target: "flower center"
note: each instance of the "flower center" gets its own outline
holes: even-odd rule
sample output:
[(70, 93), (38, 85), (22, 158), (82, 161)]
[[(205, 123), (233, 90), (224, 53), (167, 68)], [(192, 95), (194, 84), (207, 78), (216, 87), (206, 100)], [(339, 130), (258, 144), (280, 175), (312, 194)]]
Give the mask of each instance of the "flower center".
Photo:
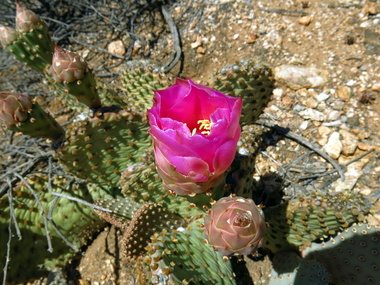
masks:
[(197, 123), (199, 125), (198, 127), (193, 129), (191, 135), (193, 136), (198, 132), (199, 132), (204, 135), (209, 135), (210, 133), (211, 127), (213, 123), (209, 120), (206, 119), (202, 120), (198, 120)]
[(233, 222), (233, 226), (235, 226), (245, 228), (250, 226), (251, 222), (251, 216), (249, 212), (237, 212), (234, 218)]

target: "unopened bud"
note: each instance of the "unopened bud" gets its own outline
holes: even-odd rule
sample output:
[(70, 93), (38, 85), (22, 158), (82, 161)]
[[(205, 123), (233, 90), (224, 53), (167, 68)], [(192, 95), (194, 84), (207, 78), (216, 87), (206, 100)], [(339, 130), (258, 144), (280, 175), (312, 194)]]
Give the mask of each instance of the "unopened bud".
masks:
[(64, 82), (69, 83), (83, 78), (84, 74), (88, 69), (87, 63), (81, 59), (79, 55), (73, 52), (68, 51), (56, 45), (54, 50), (53, 61), (50, 70), (51, 75), (53, 76), (56, 82), (60, 83)]
[(17, 39), (18, 35), (18, 33), (12, 28), (6, 27), (2, 25), (0, 25), (0, 41), (1, 45), (5, 48), (7, 46)]
[(42, 23), (39, 16), (30, 10), (27, 9), (23, 7), (17, 2), (16, 3), (17, 7), (16, 20), (16, 30), (20, 32), (28, 32), (34, 28), (36, 26), (41, 24)]
[(29, 96), (21, 94), (15, 93), (10, 93), (0, 92), (0, 120), (8, 127), (12, 127), (21, 122), (25, 121), (28, 117), (28, 113), (32, 108), (33, 104)]

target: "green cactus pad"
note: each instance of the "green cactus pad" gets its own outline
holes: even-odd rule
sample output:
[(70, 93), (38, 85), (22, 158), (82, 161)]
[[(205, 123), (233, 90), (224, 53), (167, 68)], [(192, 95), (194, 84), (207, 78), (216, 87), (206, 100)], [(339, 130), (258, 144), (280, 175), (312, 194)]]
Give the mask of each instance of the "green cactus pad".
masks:
[(145, 247), (147, 246), (150, 239), (154, 234), (163, 230), (169, 231), (185, 225), (185, 221), (181, 219), (178, 215), (169, 211), (165, 208), (158, 204), (150, 203), (145, 203), (142, 207), (137, 210), (125, 231), (122, 242), (122, 248), (124, 253), (127, 258), (132, 259), (138, 258), (146, 253)]
[[(7, 271), (7, 282), (23, 283), (39, 277), (46, 276), (47, 272), (66, 263), (69, 259), (73, 257), (74, 252), (65, 244), (64, 244), (60, 238), (52, 237), (51, 240), (53, 247), (53, 252), (49, 252), (46, 236), (34, 233), (24, 228), (20, 228), (22, 239), (19, 241), (13, 229), (13, 238), (11, 244), (9, 256), (10, 256), (10, 262)], [(7, 249), (8, 236), (8, 228), (7, 224), (0, 222), (0, 255), (1, 253), (0, 263), (1, 271), (3, 271)]]
[(29, 112), (27, 120), (24, 121), (14, 126), (9, 128), (12, 131), (17, 132), (21, 132), (26, 135), (34, 137), (43, 138), (47, 138), (55, 140), (59, 140), (62, 139), (65, 133), (63, 129), (53, 117), (44, 111), (42, 109), (38, 103), (34, 101), (31, 111)]
[(337, 285), (352, 284), (377, 284), (380, 279), (379, 257), (380, 249), (380, 227), (366, 224), (356, 224), (345, 230), (335, 237), (331, 238), (328, 242), (318, 243), (313, 243), (311, 247), (302, 252), (306, 259), (316, 259), (325, 265), (332, 278), (332, 283)]
[(141, 62), (140, 67), (138, 63), (126, 69), (126, 70), (120, 77), (122, 89), (124, 93), (125, 98), (122, 99), (127, 102), (130, 107), (137, 110), (144, 111), (152, 107), (154, 94), (153, 90), (161, 90), (171, 86), (172, 78), (165, 75), (154, 71), (151, 67), (147, 66), (142, 63)]
[(72, 95), (80, 102), (84, 104), (90, 108), (95, 109), (101, 107), (101, 103), (97, 88), (97, 83), (93, 74), (91, 70), (87, 70), (84, 74), (82, 79), (71, 82), (58, 83), (54, 83), (56, 87), (65, 93)]
[(141, 163), (133, 164), (128, 165), (126, 169), (122, 174), (121, 181), (122, 192), (124, 196), (131, 197), (136, 201), (141, 203), (149, 201), (156, 203), (160, 203), (170, 211), (178, 213), (181, 217), (188, 218), (199, 216), (204, 214), (203, 206), (209, 206), (213, 197), (204, 194), (193, 197), (177, 196), (167, 192), (163, 188), (162, 181), (157, 172), (154, 161), (154, 156), (150, 147), (141, 157)]
[(371, 205), (365, 196), (356, 192), (344, 193), (346, 192), (324, 194), (320, 191), (315, 191), (309, 196), (300, 195), (295, 199), (286, 202), (277, 206), (265, 209), (264, 212), (268, 226), (266, 237), (265, 247), (274, 253), (282, 249), (287, 249), (293, 246), (310, 246), (312, 241), (336, 234), (343, 229), (356, 222), (364, 221), (365, 217), (371, 209)]
[(53, 53), (54, 49), (54, 45), (48, 34), (47, 30), (45, 25), (39, 25), (29, 32), (21, 34), (19, 38), (7, 46), (6, 46), (5, 50), (13, 54), (17, 60), (24, 63), (30, 67), (41, 72), (44, 71), (47, 66), (51, 65), (52, 61)]
[[(79, 184), (62, 177), (54, 177), (49, 184), (48, 176), (36, 174), (25, 180), (38, 197), (40, 204), (36, 202), (34, 195), (24, 183), (20, 183), (12, 192), (14, 213), (22, 235), (22, 241), (12, 239), (9, 272), (10, 280), (27, 278), (40, 271), (44, 272), (44, 268), (38, 269), (42, 266), (48, 269), (64, 265), (75, 252), (61, 238), (61, 234), (74, 246), (78, 248), (85, 244), (94, 233), (105, 226), (105, 222), (96, 215), (92, 208), (68, 199), (54, 196), (49, 192), (49, 188), (55, 192), (66, 194), (90, 202), (96, 197), (111, 197), (110, 193), (102, 189), (93, 187), (89, 188), (84, 184)], [(4, 195), (0, 201), (0, 227), (1, 231), (0, 240), (1, 247), (0, 252), (1, 262), (3, 264), (8, 236), (8, 224), (10, 217), (10, 210), (8, 196)], [(52, 223), (47, 219), (53, 249), (53, 253), (48, 252), (45, 224), (43, 213), (50, 218), (60, 233), (56, 231)]]
[(67, 170), (80, 178), (85, 179), (90, 182), (118, 187), (121, 173), (131, 163), (137, 163), (144, 150), (150, 146), (150, 138), (148, 132), (148, 125), (144, 120), (144, 116), (135, 112), (128, 112), (124, 110), (115, 109), (103, 112), (99, 110), (91, 117), (86, 120), (77, 121), (70, 125), (67, 132), (67, 137), (61, 147), (57, 151), (57, 156)]
[(242, 60), (232, 65), (228, 65), (220, 70), (213, 78), (213, 82), (211, 83), (211, 87), (227, 95), (243, 98), (243, 106), (241, 123), (245, 125), (254, 123), (258, 118), (270, 100), (274, 86), (274, 77), (271, 68), (264, 64), (262, 64), (253, 60)]
[(152, 237), (152, 242), (147, 247), (147, 256), (143, 259), (150, 267), (152, 275), (152, 283), (159, 280), (167, 282), (162, 284), (216, 284), (221, 285), (236, 284), (233, 271), (229, 260), (213, 249), (204, 239), (204, 231), (202, 227), (202, 219), (193, 222), (185, 229), (182, 231), (163, 232)]
[(295, 285), (299, 284), (318, 285), (329, 285), (329, 276), (327, 270), (317, 260), (311, 259), (306, 260), (301, 258), (296, 252), (292, 251), (281, 251), (276, 253), (272, 261), (273, 268), (271, 272), (271, 279), (268, 285)]

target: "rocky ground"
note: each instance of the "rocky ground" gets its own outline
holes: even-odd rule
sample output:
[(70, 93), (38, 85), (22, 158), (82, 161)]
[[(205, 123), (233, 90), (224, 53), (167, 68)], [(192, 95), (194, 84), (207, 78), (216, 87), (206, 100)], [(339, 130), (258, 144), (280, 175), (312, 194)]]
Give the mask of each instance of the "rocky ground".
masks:
[[(75, 18), (71, 27), (77, 32), (72, 40), (62, 39), (62, 45), (77, 51), (85, 58), (106, 83), (116, 83), (117, 79), (111, 76), (123, 71), (131, 60), (149, 59), (164, 69), (169, 69), (173, 58), (181, 51), (181, 57), (169, 72), (182, 77), (187, 77), (200, 82), (209, 82), (214, 72), (240, 59), (252, 59), (269, 64), (274, 70), (277, 81), (272, 100), (260, 119), (289, 129), (325, 152), (344, 166), (343, 171), (346, 179), (342, 180), (336, 174), (322, 175), (334, 167), (320, 156), (313, 154), (297, 140), (269, 137), (266, 146), (257, 157), (256, 174), (257, 178), (273, 173), (282, 179), (275, 182), (283, 184), (287, 195), (322, 187), (337, 191), (349, 189), (362, 192), (369, 195), (380, 189), (380, 139), (378, 126), (380, 121), (380, 5), (378, 1), (335, 0), (285, 1), (230, 1), (226, 0), (194, 1), (169, 1), (165, 6), (171, 17), (167, 18), (160, 5), (144, 8), (150, 12), (137, 14), (132, 33), (125, 33), (126, 21), (115, 27), (110, 11), (125, 8), (115, 1), (104, 1), (108, 4), (96, 6), (92, 13), (100, 14), (103, 22), (91, 23), (98, 26), (92, 30), (87, 28), (80, 29), (80, 17)], [(80, 261), (72, 282), (80, 284), (139, 284), (130, 276), (130, 268), (119, 260), (117, 231), (111, 228), (100, 234)], [(53, 97), (49, 108), (60, 113), (59, 121), (65, 121), (71, 114), (61, 106), (50, 90), (40, 83), (38, 76), (18, 64), (1, 50), (2, 63), (0, 85), (2, 90), (35, 93), (42, 88), (42, 98)], [(268, 284), (270, 269), (270, 263), (267, 257), (259, 261), (244, 258), (254, 284)], [(57, 6), (56, 16), (70, 14), (70, 7)], [(39, 0), (27, 2), (30, 9), (37, 7), (49, 17), (49, 11), (38, 6)], [(369, 216), (370, 223), (380, 224), (380, 215)], [(319, 178), (305, 179), (309, 172), (321, 174)], [(169, 28), (176, 26), (181, 43), (179, 47), (175, 30)], [(125, 1), (138, 10), (133, 3), (139, 1)], [(56, 29), (56, 37), (61, 35)]]

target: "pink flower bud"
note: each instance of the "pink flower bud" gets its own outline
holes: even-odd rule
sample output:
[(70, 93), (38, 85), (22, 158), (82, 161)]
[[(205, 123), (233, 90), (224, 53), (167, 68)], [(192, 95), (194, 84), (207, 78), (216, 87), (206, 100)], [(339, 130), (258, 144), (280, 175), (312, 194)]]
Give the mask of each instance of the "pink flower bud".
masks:
[(7, 127), (11, 127), (21, 122), (25, 121), (28, 117), (28, 113), (31, 109), (33, 104), (29, 97), (26, 95), (14, 93), (10, 93), (0, 92), (0, 119)]
[(0, 25), (0, 42), (1, 44), (4, 48), (16, 40), (18, 36), (18, 34), (14, 29), (7, 27), (2, 26), (4, 25)]
[(52, 64), (50, 70), (51, 75), (52, 75), (56, 82), (61, 83), (63, 82), (68, 83), (73, 82), (79, 80), (83, 78), (84, 74), (88, 69), (87, 63), (81, 59), (79, 55), (73, 52), (68, 51), (56, 45), (54, 51), (53, 59)]
[(257, 250), (264, 242), (264, 238), (266, 230), (266, 226), (263, 214), (260, 208), (256, 206), (253, 200), (240, 197), (226, 197), (221, 199), (213, 205), (209, 213), (205, 218), (205, 235), (208, 241), (213, 247), (224, 255), (239, 254), (247, 255)]
[(20, 32), (28, 32), (34, 28), (36, 26), (41, 24), (42, 23), (39, 16), (30, 10), (27, 9), (23, 7), (17, 2), (16, 3), (17, 8), (16, 17), (16, 29)]
[(223, 174), (228, 169), (234, 158), (237, 144), (240, 136), (240, 127), (239, 122), (242, 105), (242, 99), (231, 97), (205, 86), (196, 84), (190, 80), (177, 79), (176, 83), (165, 90), (155, 91), (155, 97), (153, 106), (148, 112), (151, 127), (150, 132), (153, 138), (157, 170), (162, 179), (165, 188), (173, 191), (179, 195), (194, 195), (205, 192), (219, 185), (223, 180)]

